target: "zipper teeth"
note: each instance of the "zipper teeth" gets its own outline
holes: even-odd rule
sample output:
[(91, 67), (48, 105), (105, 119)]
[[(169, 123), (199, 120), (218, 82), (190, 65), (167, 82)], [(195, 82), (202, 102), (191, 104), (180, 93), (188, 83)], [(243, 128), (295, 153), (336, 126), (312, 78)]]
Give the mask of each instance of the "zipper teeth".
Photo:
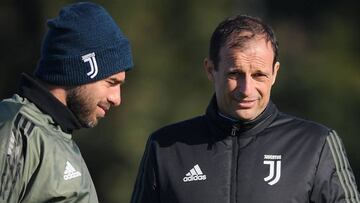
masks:
[(231, 194), (230, 198), (230, 202), (232, 203), (236, 203), (238, 202), (237, 195), (237, 188), (238, 176), (237, 178), (238, 170), (238, 158), (239, 154), (238, 143), (238, 138), (235, 136), (237, 131), (239, 130), (237, 126), (234, 125), (232, 130), (233, 138), (233, 155), (231, 167), (235, 169), (231, 169), (232, 172), (231, 177), (234, 177), (232, 178), (231, 179), (231, 190), (230, 194)]
[(229, 199), (230, 203), (236, 203), (237, 201), (237, 174), (238, 168), (237, 164), (238, 156), (238, 147), (237, 149), (238, 141), (236, 135), (237, 131), (239, 130), (238, 126), (234, 125), (233, 124), (231, 131), (230, 135), (231, 135), (233, 142), (232, 150), (232, 154), (230, 171), (230, 195)]
[(236, 136), (236, 133), (239, 129), (235, 124), (232, 128), (231, 133), (232, 136)]
[(236, 161), (236, 165), (235, 178), (236, 176), (235, 185), (235, 202), (237, 203), (238, 201), (238, 194), (237, 196), (238, 190), (238, 173), (239, 167), (238, 163), (240, 152), (239, 142), (239, 138), (237, 136), (236, 138), (237, 152)]

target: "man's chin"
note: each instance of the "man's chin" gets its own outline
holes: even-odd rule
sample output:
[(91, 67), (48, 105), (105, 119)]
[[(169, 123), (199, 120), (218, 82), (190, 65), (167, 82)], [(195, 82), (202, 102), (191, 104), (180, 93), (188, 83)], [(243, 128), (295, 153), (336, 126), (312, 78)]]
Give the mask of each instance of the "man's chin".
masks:
[(241, 109), (243, 110), (238, 110), (235, 112), (236, 116), (236, 118), (242, 121), (249, 121), (254, 120), (257, 116), (258, 115), (254, 115), (256, 114), (250, 110), (252, 109)]
[(85, 122), (83, 123), (84, 127), (88, 128), (92, 128), (96, 126), (98, 124), (98, 120), (96, 119), (97, 120)]

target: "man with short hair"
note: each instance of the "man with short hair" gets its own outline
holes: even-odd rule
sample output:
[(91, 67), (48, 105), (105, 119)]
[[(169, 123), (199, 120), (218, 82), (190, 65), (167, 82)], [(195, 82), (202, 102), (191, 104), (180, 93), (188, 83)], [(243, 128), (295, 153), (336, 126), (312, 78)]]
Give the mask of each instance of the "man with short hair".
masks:
[(84, 2), (68, 5), (62, 8), (58, 16), (48, 21), (48, 31), (42, 45), (41, 57), (33, 76), (23, 74), (21, 88), (12, 98), (3, 100), (0, 104), (0, 202), (14, 203), (18, 202), (41, 203), (45, 202), (58, 203), (94, 203), (98, 202), (96, 191), (88, 170), (79, 150), (71, 135), (74, 130), (96, 126), (99, 119), (104, 117), (110, 108), (121, 104), (121, 86), (125, 81), (125, 72), (133, 67), (130, 44), (117, 25), (105, 9), (97, 4)]
[(256, 203), (282, 203), (289, 202), (306, 203), (310, 202), (319, 203), (348, 203), (359, 202), (359, 196), (352, 171), (346, 156), (344, 148), (335, 131), (317, 123), (297, 118), (280, 112), (270, 100), (271, 88), (275, 82), (280, 65), (278, 58), (278, 44), (271, 28), (256, 18), (241, 15), (227, 19), (219, 24), (211, 37), (209, 57), (204, 60), (205, 70), (209, 79), (214, 84), (215, 94), (206, 110), (206, 114), (161, 128), (152, 134), (148, 141), (142, 161), (132, 197), (132, 203), (158, 203), (162, 202), (181, 203), (233, 203), (237, 202)]

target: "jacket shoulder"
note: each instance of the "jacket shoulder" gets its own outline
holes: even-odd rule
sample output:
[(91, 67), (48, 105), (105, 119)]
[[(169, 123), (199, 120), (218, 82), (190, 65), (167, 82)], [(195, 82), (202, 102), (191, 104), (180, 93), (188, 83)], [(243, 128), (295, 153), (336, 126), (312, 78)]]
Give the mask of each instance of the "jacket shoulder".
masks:
[(28, 132), (23, 130), (29, 129), (27, 136), (28, 137), (33, 134), (40, 135), (48, 135), (56, 133), (64, 134), (59, 127), (55, 125), (55, 123), (52, 118), (48, 115), (43, 113), (36, 105), (25, 98), (15, 94), (12, 98), (6, 99), (1, 102), (0, 109), (0, 122), (4, 126), (8, 126), (12, 130), (20, 130), (25, 132)]
[(14, 131), (18, 131), (23, 135), (29, 136), (34, 127), (34, 122), (30, 121), (33, 120), (27, 116), (26, 117), (26, 113), (24, 113), (24, 109), (26, 109), (26, 105), (27, 103), (26, 99), (22, 98), (15, 94), (12, 98), (6, 99), (2, 101), (1, 100), (0, 107), (0, 131), (3, 137), (10, 137), (9, 135), (13, 136), (18, 134), (19, 133), (14, 133)]
[(16, 116), (16, 115), (20, 110), (23, 106), (24, 104), (18, 101), (19, 99), (19, 97), (15, 95), (11, 98), (5, 99), (1, 101), (0, 106), (0, 122), (12, 121), (12, 118)]
[(42, 123), (46, 123), (50, 120), (52, 120), (50, 116), (43, 114), (40, 109), (38, 109), (36, 105), (31, 102), (27, 99), (15, 94), (12, 98), (6, 99), (1, 102), (0, 108), (1, 116), (0, 114), (0, 119), (1, 121), (5, 121), (12, 120), (10, 119), (16, 117), (17, 114), (21, 114), (34, 123), (41, 125)]
[(207, 129), (207, 124), (205, 116), (198, 116), (193, 118), (167, 125), (157, 130), (151, 134), (150, 139), (153, 142), (163, 143), (184, 142), (191, 142), (193, 143), (197, 141), (202, 141), (206, 133), (204, 133)]
[(284, 130), (291, 131), (299, 131), (302, 135), (320, 136), (324, 137), (324, 138), (328, 136), (332, 130), (332, 129), (320, 123), (302, 118), (284, 113), (280, 112), (277, 118), (273, 124), (272, 123), (272, 127), (283, 128)]

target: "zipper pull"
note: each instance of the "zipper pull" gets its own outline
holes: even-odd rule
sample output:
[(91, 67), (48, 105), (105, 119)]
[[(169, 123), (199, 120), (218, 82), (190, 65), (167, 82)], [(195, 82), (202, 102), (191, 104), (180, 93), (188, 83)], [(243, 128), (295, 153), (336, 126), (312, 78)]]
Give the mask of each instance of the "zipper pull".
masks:
[(236, 132), (240, 129), (235, 125), (233, 125), (231, 132), (231, 136), (236, 136)]

